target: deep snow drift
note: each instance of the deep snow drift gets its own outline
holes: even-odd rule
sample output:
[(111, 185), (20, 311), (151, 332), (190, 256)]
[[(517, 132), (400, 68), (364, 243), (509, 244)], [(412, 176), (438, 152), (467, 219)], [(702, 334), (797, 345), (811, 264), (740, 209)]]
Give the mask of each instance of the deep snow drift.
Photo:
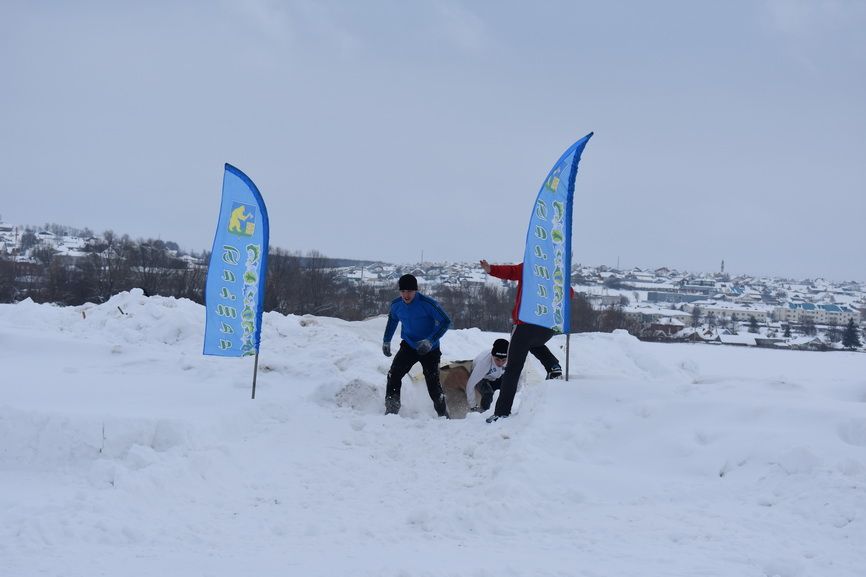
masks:
[[(401, 416), (382, 416), (387, 359), (380, 352), (385, 317), (354, 323), (326, 318), (265, 315), (256, 400), (250, 400), (253, 360), (201, 356), (204, 309), (188, 301), (145, 296), (134, 290), (99, 306), (60, 308), (28, 302), (0, 307), (0, 574), (7, 576), (283, 576), (698, 576), (862, 577), (866, 571), (866, 354), (762, 350), (704, 345), (645, 344), (626, 334), (580, 334), (571, 336), (571, 381), (543, 381), (540, 366), (531, 356), (514, 417), (488, 425), (479, 414), (452, 421), (437, 419), (423, 384), (404, 381)], [(472, 358), (502, 335), (472, 330), (450, 331), (443, 340), (443, 361)], [(564, 362), (564, 337), (555, 338), (551, 348)]]

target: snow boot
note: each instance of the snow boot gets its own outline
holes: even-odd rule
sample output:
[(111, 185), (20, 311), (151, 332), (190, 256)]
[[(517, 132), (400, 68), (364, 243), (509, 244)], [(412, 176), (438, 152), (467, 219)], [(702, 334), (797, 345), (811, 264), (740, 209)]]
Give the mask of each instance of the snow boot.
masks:
[(444, 394), (441, 394), (437, 402), (434, 402), (434, 407), (439, 417), (445, 417), (446, 419), (450, 419), (450, 416), (448, 412)]
[(546, 380), (558, 379), (562, 379), (562, 370), (560, 365), (555, 365), (547, 372)]
[(385, 402), (385, 414), (398, 414), (400, 409), (401, 404), (399, 398), (391, 397), (386, 397)]

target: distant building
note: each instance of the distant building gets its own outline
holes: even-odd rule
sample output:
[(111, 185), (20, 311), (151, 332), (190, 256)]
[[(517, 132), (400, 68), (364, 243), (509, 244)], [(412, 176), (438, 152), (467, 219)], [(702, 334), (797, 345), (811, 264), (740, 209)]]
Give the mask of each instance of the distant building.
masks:
[(708, 279), (685, 279), (680, 282), (680, 284), (677, 291), (686, 294), (697, 294), (705, 296), (703, 297), (715, 295), (720, 292), (714, 280)]
[(707, 295), (701, 294), (689, 294), (678, 292), (647, 291), (647, 301), (652, 302), (675, 303), (687, 303), (705, 299)]
[(752, 334), (720, 334), (719, 339), (722, 344), (738, 346), (756, 346), (756, 336)]
[(776, 346), (783, 348), (787, 348), (795, 350), (802, 350), (823, 351), (828, 350), (829, 347), (825, 340), (819, 336), (803, 336), (790, 339), (782, 343), (777, 343)]
[(629, 306), (622, 309), (622, 310), (627, 319), (642, 324), (640, 325), (649, 326), (662, 321), (662, 319), (668, 319), (664, 323), (673, 319), (679, 320), (680, 324), (680, 328), (691, 323), (691, 313), (668, 309), (662, 309), (650, 306)]
[(766, 323), (772, 320), (773, 308), (766, 305), (758, 304), (736, 304), (725, 301), (705, 300), (691, 302), (684, 307), (691, 312), (695, 307), (699, 307), (702, 315), (706, 316), (712, 313), (717, 319), (730, 318), (734, 318), (740, 321), (748, 321), (752, 316), (759, 322)]
[(640, 338), (644, 340), (658, 340), (663, 341), (684, 340), (683, 331), (687, 328), (684, 322), (678, 319), (669, 317), (663, 317), (652, 321), (648, 324), (644, 323), (640, 330)]
[(855, 310), (844, 305), (830, 304), (816, 304), (805, 302), (790, 302), (775, 309), (776, 318), (780, 321), (790, 323), (802, 323), (810, 320), (815, 324), (844, 326), (852, 319), (857, 325), (859, 322), (859, 316)]
[(582, 293), (585, 297), (595, 309), (600, 309), (619, 305), (621, 301), (622, 297), (617, 294), (609, 295), (611, 294), (590, 294)]

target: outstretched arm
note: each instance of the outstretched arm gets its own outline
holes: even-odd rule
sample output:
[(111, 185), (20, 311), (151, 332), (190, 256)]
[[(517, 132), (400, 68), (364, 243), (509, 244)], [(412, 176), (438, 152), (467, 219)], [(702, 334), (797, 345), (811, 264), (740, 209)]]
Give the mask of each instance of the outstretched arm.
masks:
[(522, 263), (514, 265), (488, 265), (489, 269), (489, 273), (491, 276), (505, 280), (513, 280), (517, 281), (521, 280), (523, 267)]

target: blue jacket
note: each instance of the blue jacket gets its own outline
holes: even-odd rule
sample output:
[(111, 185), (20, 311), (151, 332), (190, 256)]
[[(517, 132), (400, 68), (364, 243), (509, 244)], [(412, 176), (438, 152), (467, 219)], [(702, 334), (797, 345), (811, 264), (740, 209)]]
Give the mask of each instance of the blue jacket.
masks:
[(429, 340), (434, 348), (439, 347), (439, 340), (449, 328), (451, 323), (450, 319), (435, 300), (417, 291), (415, 297), (408, 305), (399, 297), (395, 299), (391, 303), (383, 342), (390, 343), (395, 332), (398, 321), (401, 325), (401, 338), (409, 344), (413, 349), (417, 348), (418, 342), (425, 339)]

